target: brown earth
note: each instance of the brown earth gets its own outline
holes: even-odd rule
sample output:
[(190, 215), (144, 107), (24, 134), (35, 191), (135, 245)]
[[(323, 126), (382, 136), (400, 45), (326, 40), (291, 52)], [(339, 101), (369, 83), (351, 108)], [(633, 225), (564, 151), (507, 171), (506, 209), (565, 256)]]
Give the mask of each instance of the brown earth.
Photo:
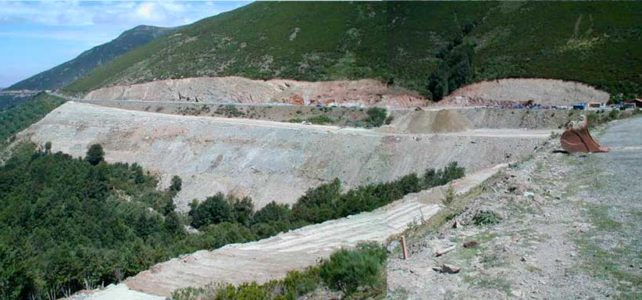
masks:
[(275, 103), (317, 105), (315, 104), (333, 105), (410, 107), (423, 106), (428, 102), (422, 96), (415, 92), (395, 87), (390, 87), (379, 81), (371, 79), (366, 79), (350, 81), (331, 81), (309, 82), (282, 79), (262, 80), (255, 80), (239, 77), (203, 77), (195, 78), (162, 80), (132, 85), (122, 85), (103, 88), (89, 92), (83, 100), (132, 100), (155, 101), (176, 101), (206, 103), (241, 103), (252, 104)]

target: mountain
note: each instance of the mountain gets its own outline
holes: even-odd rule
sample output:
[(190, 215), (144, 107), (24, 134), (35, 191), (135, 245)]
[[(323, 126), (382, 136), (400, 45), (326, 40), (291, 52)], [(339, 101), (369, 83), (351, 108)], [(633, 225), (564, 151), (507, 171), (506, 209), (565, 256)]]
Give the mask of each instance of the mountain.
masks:
[(115, 39), (109, 42), (95, 47), (82, 53), (77, 57), (69, 61), (17, 83), (8, 88), (9, 90), (29, 89), (33, 90), (56, 89), (64, 86), (83, 76), (98, 66), (108, 62), (120, 55), (147, 43), (171, 31), (171, 28), (165, 28), (141, 25), (124, 32)]
[(389, 83), (417, 90), (437, 99), (461, 85), (474, 81), (510, 77), (533, 77), (554, 78), (585, 82), (614, 93), (642, 94), (642, 28), (639, 22), (642, 17), (642, 2), (335, 2), (256, 2), (241, 8), (196, 22), (129, 52), (98, 68), (65, 89), (70, 92), (84, 92), (109, 85), (137, 83), (161, 79), (189, 77), (238, 75), (256, 79), (285, 78), (304, 80), (318, 80), (378, 78)]

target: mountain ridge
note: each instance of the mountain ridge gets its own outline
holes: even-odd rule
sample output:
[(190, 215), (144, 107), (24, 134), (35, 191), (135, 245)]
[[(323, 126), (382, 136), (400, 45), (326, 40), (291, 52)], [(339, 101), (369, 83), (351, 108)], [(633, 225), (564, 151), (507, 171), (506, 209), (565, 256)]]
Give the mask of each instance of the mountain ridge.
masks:
[(108, 62), (117, 57), (149, 42), (165, 34), (174, 30), (174, 28), (168, 28), (145, 25), (139, 25), (131, 29), (125, 31), (114, 39), (108, 42), (97, 46), (83, 52), (73, 59), (47, 70), (13, 84), (6, 90), (17, 90), (24, 89), (37, 90), (56, 89), (64, 86), (80, 78), (98, 66)]
[(86, 76), (65, 88), (69, 92), (85, 92), (110, 85), (140, 83), (163, 79), (211, 76), (240, 76), (255, 79), (283, 78), (312, 81), (373, 78), (415, 90), (430, 97), (437, 93), (447, 94), (462, 85), (477, 81), (511, 77), (522, 78), (527, 77), (552, 78), (582, 82), (613, 93), (642, 94), (642, 56), (634, 54), (642, 48), (642, 30), (636, 21), (641, 18), (642, 6), (638, 3), (450, 3), (359, 3), (265, 3), (259, 2), (196, 22), (128, 53), (96, 69)]

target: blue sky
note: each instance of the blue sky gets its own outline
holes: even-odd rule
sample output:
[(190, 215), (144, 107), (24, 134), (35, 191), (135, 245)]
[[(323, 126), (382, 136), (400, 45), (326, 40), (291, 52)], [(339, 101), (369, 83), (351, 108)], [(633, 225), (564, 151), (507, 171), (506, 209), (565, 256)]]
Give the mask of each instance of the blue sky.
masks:
[(0, 0), (0, 87), (6, 87), (16, 82), (48, 69), (73, 58), (85, 50), (116, 38), (122, 32), (138, 25), (150, 25), (170, 27), (192, 23), (200, 19), (234, 9), (247, 4), (248, 1), (94, 1), (8, 1)]

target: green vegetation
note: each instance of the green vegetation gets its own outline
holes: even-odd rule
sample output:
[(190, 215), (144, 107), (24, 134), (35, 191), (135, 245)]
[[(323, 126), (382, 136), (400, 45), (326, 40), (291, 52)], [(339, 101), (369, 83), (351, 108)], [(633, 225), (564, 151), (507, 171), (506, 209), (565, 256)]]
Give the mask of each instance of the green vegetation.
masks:
[(386, 123), (387, 111), (385, 108), (374, 107), (370, 108), (366, 111), (368, 117), (365, 119), (366, 127), (379, 127), (384, 124), (385, 121)]
[[(393, 116), (387, 117), (387, 111), (385, 108), (373, 107), (366, 110), (366, 116), (359, 120), (350, 120), (346, 122), (346, 125), (354, 127), (361, 127), (370, 128), (379, 127), (385, 124), (390, 124)], [(294, 118), (287, 121), (291, 123), (299, 123), (308, 122), (312, 124), (317, 124), (322, 125), (339, 123), (343, 121), (341, 117), (335, 119), (323, 114), (304, 119)], [(324, 107), (320, 110), (324, 113), (331, 111), (331, 108)]]
[(299, 123), (308, 122), (312, 124), (324, 125), (327, 124), (332, 124), (336, 121), (331, 118), (325, 115), (317, 115), (319, 116), (310, 117), (304, 120), (299, 118), (296, 118), (288, 120), (288, 122), (293, 123)]
[[(174, 212), (173, 198), (182, 187), (182, 180), (176, 176), (172, 178), (170, 187), (163, 191), (157, 190), (158, 181), (136, 164), (108, 164), (103, 160), (104, 152), (99, 145), (91, 145), (85, 158), (75, 158), (62, 153), (51, 153), (51, 142), (38, 149), (31, 145), (20, 145), (15, 148), (12, 156), (0, 169), (0, 231), (0, 298), (16, 299), (61, 297), (78, 290), (115, 282), (146, 269), (153, 264), (181, 254), (203, 249), (214, 249), (230, 243), (247, 242), (306, 225), (371, 210), (438, 182), (449, 180), (448, 176), (463, 175), (463, 170), (454, 163), (439, 171), (430, 170), (422, 177), (412, 174), (391, 182), (364, 186), (342, 193), (339, 180), (308, 191), (293, 207), (273, 202), (255, 212), (250, 198), (239, 199), (221, 194), (210, 197), (201, 203), (194, 202), (188, 217)], [(340, 268), (342, 264), (327, 267), (327, 284), (351, 293), (355, 285), (368, 283), (354, 279), (375, 280), (368, 272), (379, 270), (370, 266), (374, 259), (355, 259), (355, 265), (346, 270)], [(343, 274), (356, 268), (367, 268), (344, 282), (334, 282)], [(187, 234), (183, 225), (190, 223), (199, 229), (200, 234)]]
[(259, 79), (284, 78), (315, 81), (320, 80), (376, 78), (393, 85), (409, 88), (437, 99), (466, 82), (511, 77), (555, 78), (585, 82), (624, 98), (642, 94), (641, 65), (642, 32), (639, 23), (642, 4), (638, 2), (385, 2), (378, 3), (348, 2), (285, 2), (273, 3), (259, 2), (191, 24), (131, 51), (94, 70), (90, 74), (67, 87), (68, 91), (86, 91), (112, 84), (184, 77), (236, 75)]
[[(99, 163), (104, 161), (104, 156), (105, 154), (103, 149), (101, 145), (97, 144), (95, 144), (90, 146), (89, 150), (87, 152), (86, 157), (85, 159), (93, 166), (98, 165)], [(50, 143), (48, 143), (46, 147), (46, 148), (50, 149)]]
[(488, 210), (483, 210), (478, 212), (474, 215), (472, 220), (475, 225), (479, 226), (492, 225), (497, 224), (500, 222), (501, 218), (496, 212)]
[(34, 123), (38, 121), (51, 111), (56, 108), (64, 102), (64, 100), (60, 98), (41, 93), (30, 100), (15, 105), (0, 109), (0, 149), (4, 148), (9, 143), (13, 140), (13, 136)]
[[(239, 202), (248, 201), (221, 194), (208, 198), (201, 203), (194, 201), (191, 205), (192, 226), (199, 228), (208, 225), (229, 222), (243, 226), (261, 238), (273, 235), (279, 232), (298, 228), (305, 225), (318, 223), (376, 209), (402, 197), (407, 194), (417, 192), (423, 189), (445, 184), (464, 175), (464, 168), (459, 167), (454, 161), (442, 170), (427, 169), (422, 178), (413, 173), (390, 182), (361, 186), (342, 193), (342, 184), (338, 179), (307, 191), (291, 208), (287, 205), (272, 202), (253, 214), (251, 204), (239, 205)], [(239, 220), (249, 220), (243, 223)], [(240, 205), (244, 209), (237, 209)]]
[(368, 285), (373, 289), (382, 282), (383, 265), (386, 260), (386, 250), (378, 245), (366, 244), (360, 246), (357, 251), (341, 250), (331, 255), (330, 260), (322, 265), (320, 269), (320, 276), (328, 286), (336, 290), (341, 290), (347, 295), (354, 293), (360, 287)]
[(40, 73), (19, 82), (7, 88), (11, 90), (19, 90), (23, 89), (38, 90), (55, 89), (60, 88), (87, 74), (96, 67), (106, 63), (117, 57), (149, 42), (172, 31), (174, 29), (140, 25), (124, 32), (114, 40), (87, 50), (71, 60), (46, 71)]
[[(175, 213), (172, 199), (180, 188), (180, 178), (174, 177), (171, 187), (164, 191), (157, 191), (157, 179), (148, 175), (138, 164), (108, 164), (101, 160), (77, 159), (62, 153), (51, 153), (51, 144), (47, 143), (42, 150), (35, 150), (33, 145), (20, 145), (14, 151), (14, 155), (0, 169), (0, 281), (0, 299), (57, 298), (81, 289), (95, 288), (99, 285), (115, 282), (146, 269), (153, 264), (181, 254), (203, 249), (214, 249), (230, 243), (256, 240), (257, 236), (239, 223), (222, 223), (202, 227), (198, 235), (187, 234), (184, 229), (185, 217)], [(99, 147), (91, 146), (92, 151), (101, 152)]]
[[(235, 117), (233, 118), (245, 116), (245, 113), (239, 110), (236, 106), (232, 105), (221, 105), (216, 109), (215, 113), (217, 114), (224, 115), (227, 117)], [(207, 106), (203, 105), (201, 110), (203, 110)]]
[(281, 299), (296, 299), (322, 287), (328, 287), (334, 290), (342, 291), (344, 296), (348, 299), (362, 299), (376, 297), (382, 297), (386, 291), (385, 272), (386, 250), (379, 245), (368, 243), (358, 245), (356, 249), (350, 250), (343, 249), (336, 252), (327, 260), (322, 261), (319, 266), (311, 267), (302, 272), (296, 271), (289, 272), (283, 280), (274, 280), (261, 285), (254, 283), (245, 283), (238, 286), (228, 285), (220, 287), (200, 288), (189, 288), (178, 290), (172, 294), (172, 299), (180, 300), (209, 299), (225, 300), (230, 299), (250, 299), (254, 300)]
[(2, 94), (2, 92), (0, 89), (0, 109), (3, 109), (9, 107), (15, 106), (26, 101), (30, 100), (32, 97), (31, 95), (27, 96), (21, 96)]

